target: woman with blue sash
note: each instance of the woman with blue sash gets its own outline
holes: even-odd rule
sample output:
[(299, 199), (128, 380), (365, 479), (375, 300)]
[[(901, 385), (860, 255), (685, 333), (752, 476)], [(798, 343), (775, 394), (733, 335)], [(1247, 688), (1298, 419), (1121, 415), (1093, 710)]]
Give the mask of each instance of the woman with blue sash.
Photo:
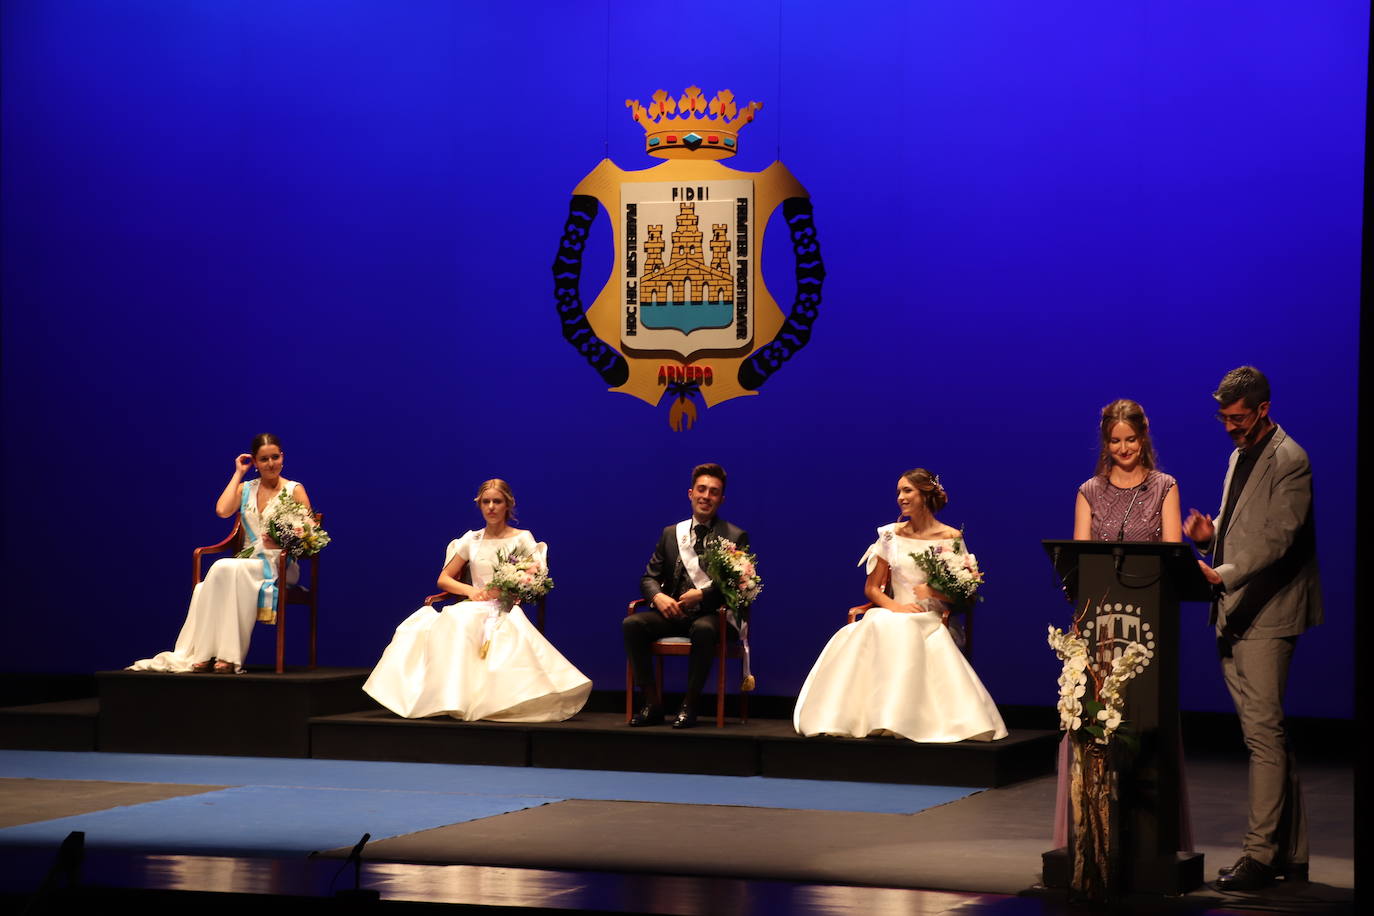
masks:
[[(243, 549), (237, 557), (220, 559), (210, 567), (205, 579), (195, 586), (185, 622), (172, 650), (134, 663), (129, 669), (175, 672), (241, 673), (255, 622), (259, 620), (274, 621), (277, 602), (277, 566), (280, 548), (266, 533), (268, 522), (275, 513), (280, 493), (308, 507), (310, 501), (302, 484), (281, 477), (283, 455), (279, 438), (266, 432), (254, 438), (249, 452), (235, 457), (234, 472), (216, 504), (216, 514), (225, 519), (239, 511), (244, 538)], [(288, 568), (288, 583), (293, 583), (300, 572), (293, 562)], [(243, 478), (255, 466), (259, 477), (245, 482)]]

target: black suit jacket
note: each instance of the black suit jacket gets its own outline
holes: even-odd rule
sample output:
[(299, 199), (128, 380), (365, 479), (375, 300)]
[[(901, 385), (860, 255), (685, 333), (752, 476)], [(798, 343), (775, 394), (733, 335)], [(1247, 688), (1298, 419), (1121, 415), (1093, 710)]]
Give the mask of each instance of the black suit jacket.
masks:
[[(685, 591), (693, 587), (681, 560), (675, 524), (664, 528), (653, 554), (647, 564), (641, 582), (641, 591), (644, 598), (651, 603), (654, 596), (665, 591), (675, 600)], [(717, 517), (711, 522), (711, 533), (733, 541), (741, 549), (748, 549), (749, 540), (747, 532)], [(691, 616), (715, 612), (722, 604), (722, 598), (714, 585), (703, 590), (703, 599), (700, 606), (692, 612)]]

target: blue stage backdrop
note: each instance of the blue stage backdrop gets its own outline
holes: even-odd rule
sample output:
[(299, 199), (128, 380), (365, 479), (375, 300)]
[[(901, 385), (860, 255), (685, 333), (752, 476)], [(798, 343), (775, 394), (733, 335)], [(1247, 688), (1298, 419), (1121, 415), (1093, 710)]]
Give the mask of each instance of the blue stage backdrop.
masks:
[[(1274, 413), (1313, 458), (1328, 623), (1302, 640), (1290, 685), (1293, 714), (1352, 716), (1353, 445), (1368, 7), (1364, 2), (883, 3), (565, 2), (212, 2), (9, 0), (3, 4), (4, 670), (75, 672), (117, 667), (171, 646), (186, 611), (191, 547), (219, 540), (229, 526), (211, 511), (236, 456), (263, 429), (283, 436), (288, 476), (306, 483), (335, 540), (324, 556), (322, 662), (368, 666), (434, 583), (448, 540), (480, 522), (471, 500), (479, 480), (501, 475), (515, 487), (522, 522), (549, 543), (557, 587), (549, 599), (550, 638), (603, 689), (624, 682), (618, 623), (661, 526), (686, 516), (689, 467), (716, 459), (731, 472), (724, 515), (750, 529), (767, 584), (755, 617), (755, 666), (763, 693), (792, 695), (862, 589), (856, 559), (895, 510), (894, 481), (912, 465), (939, 471), (952, 497), (942, 520), (963, 526), (988, 575), (974, 662), (998, 702), (1052, 705), (1057, 667), (1043, 636), (1070, 618), (1038, 541), (1070, 535), (1075, 489), (1093, 470), (1097, 410), (1122, 395), (1148, 407), (1164, 468), (1179, 479), (1184, 505), (1215, 512), (1229, 448), (1209, 395), (1225, 369), (1254, 362), (1274, 381)], [(781, 158), (812, 194), (829, 279), (814, 340), (759, 392), (706, 410), (690, 433), (669, 430), (666, 408), (610, 392), (559, 334), (549, 273), (573, 186), (604, 156), (631, 170), (653, 165), (623, 101), (695, 84), (765, 103), (729, 165), (754, 172)], [(1186, 708), (1229, 710), (1202, 606), (1188, 606), (1182, 657)], [(765, 279), (785, 309), (794, 295), (791, 248), (776, 219), (765, 245)], [(611, 271), (610, 229), (599, 215), (581, 286), (589, 303)], [(269, 659), (272, 631), (259, 627), (249, 662)]]

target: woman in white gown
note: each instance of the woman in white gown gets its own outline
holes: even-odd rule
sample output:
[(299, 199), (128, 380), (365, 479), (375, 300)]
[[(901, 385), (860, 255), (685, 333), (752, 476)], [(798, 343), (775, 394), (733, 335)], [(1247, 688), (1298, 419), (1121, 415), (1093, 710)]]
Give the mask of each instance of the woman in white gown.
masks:
[[(496, 478), (481, 484), (476, 500), (486, 522), (484, 529), (471, 531), (449, 545), (447, 561), (437, 581), (442, 590), (469, 599), (438, 611), (425, 605), (401, 623), (363, 689), (384, 707), (408, 719), (444, 714), (467, 721), (486, 720), (517, 722), (562, 721), (576, 714), (586, 703), (592, 682), (563, 657), (528, 619), (518, 605), (505, 610), (497, 599), (500, 593), (488, 586), (500, 552), (520, 551), (537, 558), (546, 568), (546, 544), (536, 543), (530, 532), (510, 526), (516, 502), (508, 484)], [(472, 585), (458, 581), (465, 567), (470, 567)]]
[[(844, 627), (831, 638), (804, 683), (794, 713), (794, 726), (800, 734), (862, 737), (891, 734), (921, 742), (1001, 739), (1008, 733), (994, 702), (942, 623), (943, 596), (933, 591), (912, 556), (936, 545), (950, 545), (960, 533), (933, 517), (947, 502), (947, 495), (935, 476), (920, 468), (905, 473), (898, 481), (897, 498), (905, 522), (879, 527), (877, 540), (859, 561), (867, 566), (866, 595), (874, 606), (859, 620)], [(883, 590), (890, 570), (892, 597)]]
[[(225, 519), (239, 511), (244, 533), (244, 549), (250, 555), (221, 559), (212, 564), (204, 580), (195, 587), (185, 622), (172, 651), (134, 662), (129, 669), (176, 672), (242, 673), (254, 625), (259, 619), (272, 620), (276, 606), (278, 547), (266, 533), (267, 523), (275, 512), (277, 496), (284, 490), (292, 500), (310, 506), (304, 486), (281, 477), (283, 454), (279, 438), (267, 432), (254, 438), (250, 452), (236, 456), (233, 474), (216, 503), (216, 514)], [(286, 573), (291, 584), (300, 573), (293, 562)], [(255, 466), (260, 476), (245, 482), (244, 475)]]

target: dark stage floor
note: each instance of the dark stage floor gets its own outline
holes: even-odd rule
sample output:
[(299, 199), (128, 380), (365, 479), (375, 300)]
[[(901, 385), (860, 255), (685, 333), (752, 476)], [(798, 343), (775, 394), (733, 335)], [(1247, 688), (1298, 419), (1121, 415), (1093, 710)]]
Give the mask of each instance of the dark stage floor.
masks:
[[(1062, 894), (1035, 894), (1053, 808), (1055, 733), (1017, 730), (1005, 742), (922, 745), (891, 739), (802, 739), (785, 719), (758, 719), (680, 733), (666, 728), (630, 730), (614, 712), (585, 712), (566, 724), (529, 725), (400, 719), (374, 707), (358, 689), (365, 672), (339, 669), (274, 676), (224, 678), (109, 672), (98, 675), (101, 698), (0, 710), (0, 747), (166, 754), (224, 754), (297, 759), (300, 767), (342, 759), (719, 774), (723, 777), (801, 777), (816, 792), (796, 807), (736, 807), (708, 797), (620, 801), (571, 797), (497, 815), (397, 833), (367, 846), (362, 877), (388, 907), (441, 905), (481, 912), (523, 912), (538, 909), (591, 913), (740, 914), (879, 914), (1069, 912)], [(50, 913), (104, 908), (147, 888), (131, 906), (145, 912), (247, 908), (278, 912), (316, 909), (349, 880), (334, 849), (316, 857), (268, 858), (172, 854), (171, 848), (110, 849), (92, 841), (82, 872), (85, 887), (102, 886), (109, 892), (76, 891)], [(1353, 909), (1353, 769), (1347, 762), (1312, 762), (1302, 767), (1312, 840), (1311, 882), (1248, 895), (1222, 895), (1207, 887), (1181, 898), (1135, 901), (1132, 910), (1340, 912)], [(213, 791), (241, 781), (233, 763), (198, 785), (133, 782), (141, 777), (0, 779), (0, 828)], [(1246, 767), (1242, 754), (1189, 756), (1187, 773), (1195, 840), (1208, 876), (1235, 859), (1244, 827)], [(925, 784), (991, 787), (958, 800), (909, 815), (823, 809), (829, 780), (855, 780), (889, 786)], [(31, 893), (53, 861), (54, 849), (8, 846), (0, 857), (0, 910)]]
[[(1013, 898), (1035, 885), (1052, 803), (1053, 779), (1043, 777), (983, 792), (911, 815), (736, 807), (715, 805), (570, 800), (383, 840), (367, 846), (363, 879), (390, 900), (610, 912), (705, 914), (764, 913), (928, 913), (1036, 906), (1035, 912), (1062, 912), (1059, 895), (1023, 901)], [(1351, 806), (1354, 779), (1348, 766), (1320, 765), (1303, 769), (1313, 837), (1312, 883), (1247, 895), (1222, 895), (1209, 888), (1157, 905), (1223, 911), (1337, 912), (1350, 909), (1354, 876)], [(327, 896), (339, 862), (144, 855), (101, 852), (90, 855), (88, 881), (165, 888)], [(5, 826), (216, 788), (149, 784), (0, 779), (0, 808)], [(1243, 826), (1244, 760), (1232, 757), (1190, 760), (1189, 777), (1195, 832), (1209, 872), (1233, 859)], [(7, 894), (31, 888), (53, 852), (9, 849), (0, 876)], [(1136, 912), (1152, 912), (1150, 904), (1140, 903)]]

